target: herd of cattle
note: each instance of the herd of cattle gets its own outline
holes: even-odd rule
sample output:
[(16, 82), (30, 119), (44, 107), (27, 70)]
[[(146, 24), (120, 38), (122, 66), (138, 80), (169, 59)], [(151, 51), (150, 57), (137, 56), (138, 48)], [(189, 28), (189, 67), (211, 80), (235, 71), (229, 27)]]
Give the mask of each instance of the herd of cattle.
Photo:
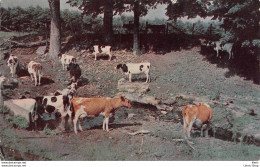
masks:
[[(61, 62), (63, 70), (67, 69), (70, 73), (71, 81), (67, 88), (62, 90), (58, 90), (50, 95), (27, 99), (17, 99), (26, 110), (30, 111), (31, 123), (37, 126), (37, 123), (39, 119), (43, 118), (43, 114), (55, 115), (56, 118), (61, 118), (62, 120), (66, 117), (71, 118), (72, 123), (74, 126), (74, 131), (77, 135), (78, 130), (83, 131), (81, 125), (78, 120), (87, 116), (97, 116), (100, 114), (104, 115), (103, 126), (103, 130), (109, 131), (108, 124), (110, 115), (114, 116), (116, 111), (121, 107), (126, 107), (130, 108), (131, 106), (130, 102), (125, 97), (121, 96), (117, 98), (101, 97), (103, 98), (91, 98), (77, 97), (77, 87), (81, 74), (81, 67), (76, 63), (76, 59), (73, 55), (61, 54), (59, 58)], [(208, 130), (212, 116), (211, 108), (206, 104), (201, 104), (199, 105), (188, 105), (184, 107), (182, 112), (183, 116), (184, 132), (187, 132), (187, 136), (190, 137), (190, 133), (193, 126), (196, 126), (201, 129), (201, 134), (202, 136), (204, 127), (206, 124), (206, 135), (208, 134)], [(129, 76), (129, 82), (132, 82), (132, 74), (140, 74), (142, 73), (146, 74), (146, 82), (150, 82), (150, 70), (151, 66), (150, 63), (129, 63), (125, 64), (119, 64), (114, 68), (118, 70), (121, 69), (123, 73)], [(26, 66), (27, 70), (31, 77), (31, 80), (35, 82), (35, 86), (41, 85), (41, 78), (43, 75), (43, 67), (41, 64), (31, 60)], [(11, 54), (7, 60), (7, 64), (10, 68), (11, 75), (14, 76), (19, 62), (17, 57)], [(112, 60), (111, 46), (101, 47), (101, 51), (99, 50), (99, 46), (95, 44), (94, 49), (95, 60), (97, 60), (97, 54), (105, 54), (109, 55), (109, 60)], [(2, 95), (3, 83), (6, 79), (2, 76), (0, 79), (0, 83), (1, 89), (0, 96)]]

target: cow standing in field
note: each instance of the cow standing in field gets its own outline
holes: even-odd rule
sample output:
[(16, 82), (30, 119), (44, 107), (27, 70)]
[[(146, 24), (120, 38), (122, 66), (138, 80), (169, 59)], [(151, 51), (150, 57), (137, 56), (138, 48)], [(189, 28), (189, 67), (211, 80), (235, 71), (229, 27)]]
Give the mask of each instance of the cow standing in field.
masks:
[(150, 63), (130, 63), (126, 64), (118, 64), (116, 67), (117, 71), (119, 69), (121, 69), (125, 75), (129, 75), (129, 82), (132, 82), (132, 74), (138, 74), (145, 73), (146, 75), (146, 81), (147, 83), (150, 82), (150, 70), (151, 66)]
[(213, 48), (217, 53), (217, 58), (219, 55), (219, 51), (223, 51), (227, 52), (229, 56), (229, 60), (232, 58), (233, 54), (233, 43), (227, 43), (223, 44), (219, 41), (211, 42), (213, 41), (208, 41), (206, 46), (210, 47), (214, 47)]
[(112, 58), (112, 53), (111, 46), (103, 46), (105, 47), (101, 46), (101, 51), (100, 53), (99, 45), (94, 45), (94, 50), (95, 60), (97, 60), (97, 54), (102, 53), (100, 54), (105, 54), (109, 55), (109, 59), (111, 62)]
[[(119, 96), (119, 98), (114, 98), (116, 99), (110, 98), (74, 98), (71, 100), (70, 107), (70, 117), (72, 118), (74, 126), (74, 131), (77, 135), (77, 129), (78, 119), (81, 118), (88, 116), (97, 116), (102, 113), (105, 117), (103, 121), (103, 130), (109, 131), (108, 125), (109, 121), (109, 115), (111, 114), (114, 116), (117, 109), (124, 106), (129, 108), (132, 106), (131, 105), (125, 97)], [(81, 126), (79, 122), (79, 127), (80, 131), (84, 131), (83, 130)]]
[(203, 125), (206, 125), (206, 137), (208, 137), (208, 130), (212, 117), (212, 111), (209, 105), (205, 104), (202, 104), (198, 105), (188, 105), (184, 107), (182, 111), (184, 127), (184, 132), (187, 132), (188, 139), (190, 137), (190, 133), (193, 125), (194, 125), (199, 128), (201, 128), (201, 136), (203, 136), (203, 130), (205, 126)]
[[(35, 86), (40, 85), (41, 85), (42, 69), (42, 65), (39, 63), (32, 61), (31, 60), (27, 66), (28, 71), (31, 77), (32, 82), (34, 77), (35, 82)], [(37, 80), (38, 78), (38, 82), (37, 84)]]
[(77, 83), (78, 83), (78, 81), (81, 76), (81, 69), (79, 65), (75, 63), (70, 63), (68, 67), (67, 66), (67, 71), (71, 72), (70, 73), (71, 79), (72, 82)]
[(18, 58), (12, 54), (11, 54), (7, 62), (8, 67), (10, 67), (10, 72), (12, 76), (13, 78), (15, 73), (16, 75), (16, 71), (18, 64)]
[(65, 70), (65, 67), (71, 63), (76, 63), (76, 58), (73, 56), (65, 54), (63, 54), (60, 56), (59, 57), (61, 61), (63, 70)]

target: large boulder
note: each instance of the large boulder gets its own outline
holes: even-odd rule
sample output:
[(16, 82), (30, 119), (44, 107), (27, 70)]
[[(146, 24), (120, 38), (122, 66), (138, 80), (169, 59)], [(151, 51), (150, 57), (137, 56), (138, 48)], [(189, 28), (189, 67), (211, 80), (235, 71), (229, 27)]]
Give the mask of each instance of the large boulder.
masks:
[(47, 47), (45, 46), (40, 46), (36, 51), (37, 55), (44, 55), (47, 51)]

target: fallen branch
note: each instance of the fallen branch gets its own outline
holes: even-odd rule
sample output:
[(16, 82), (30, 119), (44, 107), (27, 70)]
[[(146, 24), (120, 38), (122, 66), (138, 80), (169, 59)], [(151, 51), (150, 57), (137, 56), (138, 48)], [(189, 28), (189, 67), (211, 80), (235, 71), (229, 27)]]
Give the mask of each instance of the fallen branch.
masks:
[(140, 130), (132, 133), (125, 131), (126, 133), (132, 136), (139, 134), (147, 134), (151, 132), (147, 130)]
[(11, 41), (12, 45), (12, 48), (18, 48), (16, 47), (26, 48), (38, 46), (42, 46), (47, 44), (45, 43), (50, 41), (46, 40), (43, 40), (45, 41), (36, 42), (28, 43), (22, 43), (15, 41)]

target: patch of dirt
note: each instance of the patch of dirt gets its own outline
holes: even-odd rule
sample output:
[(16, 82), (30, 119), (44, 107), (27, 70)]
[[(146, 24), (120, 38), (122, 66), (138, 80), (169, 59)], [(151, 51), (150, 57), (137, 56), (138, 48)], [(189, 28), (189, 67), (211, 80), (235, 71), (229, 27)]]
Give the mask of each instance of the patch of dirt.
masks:
[[(242, 148), (241, 144), (221, 140), (211, 137), (208, 139), (197, 137), (193, 139), (195, 151), (186, 144), (182, 142), (176, 142), (171, 139), (183, 138), (183, 129), (180, 121), (175, 123), (173, 119), (174, 115), (165, 115), (172, 118), (161, 119), (156, 117), (156, 111), (142, 108), (123, 109), (118, 110), (116, 116), (119, 118), (121, 113), (134, 114), (132, 118), (127, 117), (123, 119), (119, 119), (109, 125), (112, 131), (108, 132), (103, 131), (100, 126), (95, 127), (84, 131), (76, 135), (72, 132), (59, 134), (54, 136), (46, 135), (40, 132), (23, 130), (14, 128), (4, 119), (4, 115), (0, 115), (1, 138), (6, 147), (11, 147), (11, 148), (37, 155), (44, 160), (48, 159), (55, 160), (224, 160), (241, 160), (241, 157), (236, 155), (226, 156), (231, 153), (224, 150), (228, 149), (232, 150), (238, 154), (244, 155), (243, 150), (247, 148), (253, 149), (249, 145)], [(179, 93), (186, 94), (191, 94), (197, 96), (205, 96), (211, 99), (218, 97), (232, 97), (235, 104), (239, 100), (246, 100), (246, 106), (259, 100), (260, 86), (237, 76), (227, 78), (225, 75), (228, 71), (223, 68), (218, 68), (216, 64), (212, 64), (205, 60), (203, 56), (199, 54), (199, 48), (195, 47), (191, 49), (173, 52), (168, 53), (164, 55), (157, 55), (152, 53), (139, 56), (135, 56), (131, 53), (122, 51), (113, 51), (113, 61), (108, 61), (106, 57), (99, 58), (96, 62), (93, 55), (82, 54), (73, 50), (67, 53), (75, 56), (82, 70), (81, 84), (77, 91), (79, 96), (84, 97), (113, 97), (117, 92), (117, 83), (120, 78), (126, 77), (121, 71), (117, 71), (113, 68), (120, 63), (139, 62), (143, 62), (147, 61), (151, 63), (151, 77), (150, 90), (148, 94), (152, 95), (159, 99), (168, 101)], [(20, 65), (32, 60), (42, 62), (44, 74), (43, 85), (35, 87), (28, 75), (18, 77), (19, 86), (15, 89), (6, 91), (4, 95), (5, 99), (12, 98), (18, 98), (23, 95), (27, 97), (35, 97), (39, 95), (47, 95), (54, 92), (59, 89), (64, 89), (69, 82), (69, 74), (63, 70), (60, 61), (56, 60), (49, 60), (41, 56), (37, 56), (35, 52), (37, 48), (30, 48), (28, 49), (17, 49), (12, 52), (19, 58)], [(142, 129), (152, 131), (147, 135), (142, 135), (130, 136), (126, 132), (134, 132)], [(254, 154), (246, 154), (249, 156), (242, 156), (244, 160), (258, 160), (260, 152), (255, 150)], [(1, 61), (0, 70), (3, 75), (9, 76), (9, 70), (6, 65), (6, 62)], [(143, 82), (146, 75), (140, 75), (133, 78), (135, 82)], [(259, 118), (260, 113), (258, 109), (255, 119)], [(221, 155), (211, 151), (218, 150)]]

